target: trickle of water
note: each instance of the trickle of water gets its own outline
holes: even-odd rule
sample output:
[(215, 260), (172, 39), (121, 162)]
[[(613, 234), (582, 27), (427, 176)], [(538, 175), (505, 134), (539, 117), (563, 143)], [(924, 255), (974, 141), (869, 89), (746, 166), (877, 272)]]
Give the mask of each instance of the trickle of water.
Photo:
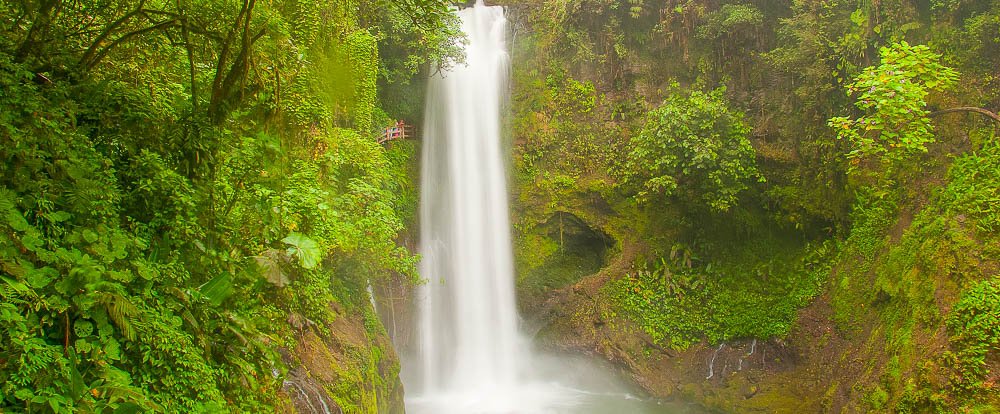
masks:
[(705, 379), (710, 379), (714, 377), (714, 365), (716, 358), (725, 345), (725, 343), (721, 343), (715, 351), (712, 356), (709, 363), (709, 371), (708, 375)]
[[(293, 378), (283, 381), (283, 386), (286, 391), (294, 389), (295, 393), (291, 395), (293, 404), (298, 400), (297, 408), (304, 406), (308, 409), (310, 414), (333, 414), (330, 409), (326, 401), (325, 392), (320, 390), (315, 386), (299, 379)], [(340, 413), (339, 408), (337, 413)]]

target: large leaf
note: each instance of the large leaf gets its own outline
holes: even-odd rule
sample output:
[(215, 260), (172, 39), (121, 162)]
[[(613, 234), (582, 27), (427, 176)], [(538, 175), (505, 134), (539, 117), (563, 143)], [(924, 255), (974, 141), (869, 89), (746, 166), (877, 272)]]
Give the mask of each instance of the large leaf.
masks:
[(269, 249), (262, 254), (254, 257), (257, 264), (268, 282), (280, 287), (286, 286), (290, 281), (288, 276), (281, 270), (281, 262), (287, 262), (287, 257), (282, 251), (274, 249)]
[(67, 364), (70, 372), (70, 389), (71, 395), (83, 395), (87, 390), (86, 384), (78, 368), (79, 360), (74, 348), (67, 348), (69, 364)]
[(134, 414), (143, 412), (142, 407), (136, 404), (131, 402), (127, 402), (120, 405), (114, 410), (113, 414)]
[(295, 232), (291, 232), (287, 237), (281, 241), (291, 246), (287, 250), (288, 254), (298, 258), (301, 266), (306, 269), (311, 269), (318, 265), (321, 259), (321, 253), (319, 248), (315, 241), (303, 234)]
[(234, 290), (232, 276), (227, 273), (223, 273), (202, 285), (199, 290), (202, 296), (206, 298), (213, 306), (218, 306), (226, 299), (233, 294)]

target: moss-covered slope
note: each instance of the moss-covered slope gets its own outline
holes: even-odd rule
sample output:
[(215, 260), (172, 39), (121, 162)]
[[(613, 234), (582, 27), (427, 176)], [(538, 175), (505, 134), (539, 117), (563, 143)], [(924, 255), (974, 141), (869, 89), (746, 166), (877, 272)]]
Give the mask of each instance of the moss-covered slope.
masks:
[[(624, 366), (652, 395), (690, 398), (727, 412), (994, 412), (998, 402), (998, 227), (1000, 212), (996, 136), (991, 121), (975, 116), (934, 116), (934, 144), (925, 152), (891, 163), (847, 157), (853, 148), (826, 124), (829, 117), (857, 112), (845, 90), (862, 69), (879, 65), (879, 47), (903, 40), (929, 44), (963, 76), (955, 90), (928, 95), (929, 109), (969, 104), (997, 108), (996, 74), (980, 63), (997, 60), (996, 43), (978, 35), (997, 12), (985, 2), (939, 5), (909, 2), (890, 5), (861, 2), (793, 3), (755, 2), (631, 2), (627, 5), (598, 0), (574, 2), (510, 1), (514, 28), (513, 147), (516, 252), (522, 305), (544, 344), (599, 355)], [(699, 188), (718, 189), (718, 181), (697, 181), (697, 163), (660, 181), (635, 182), (635, 148), (652, 132), (675, 139), (658, 127), (675, 121), (647, 117), (674, 101), (679, 87), (695, 105), (705, 96), (722, 96), (704, 105), (719, 118), (746, 122), (762, 182), (750, 182), (728, 209), (705, 206)], [(697, 118), (676, 123), (710, 133), (727, 130)], [(650, 196), (648, 189), (677, 185), (673, 192)], [(665, 111), (681, 118), (698, 111)], [(715, 159), (695, 148), (695, 159)]]

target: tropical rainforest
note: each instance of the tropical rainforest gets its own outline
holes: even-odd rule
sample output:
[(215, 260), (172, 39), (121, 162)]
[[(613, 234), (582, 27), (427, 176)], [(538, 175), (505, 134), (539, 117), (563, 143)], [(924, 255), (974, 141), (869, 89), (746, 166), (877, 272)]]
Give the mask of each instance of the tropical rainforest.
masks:
[[(1000, 91), (1000, 0), (577, 0), (505, 0), (513, 66), (507, 125), (519, 307), (541, 346), (608, 359), (654, 398), (682, 399), (719, 412), (811, 412), (1000, 413)], [(450, 65), (461, 65), (463, 37), (450, 0), (0, 0), (0, 413), (289, 412), (401, 413), (404, 409), (395, 344), (408, 337), (406, 296), (421, 280), (418, 264), (419, 139), (378, 144), (383, 128), (400, 119), (419, 125), (423, 116), (425, 79)]]

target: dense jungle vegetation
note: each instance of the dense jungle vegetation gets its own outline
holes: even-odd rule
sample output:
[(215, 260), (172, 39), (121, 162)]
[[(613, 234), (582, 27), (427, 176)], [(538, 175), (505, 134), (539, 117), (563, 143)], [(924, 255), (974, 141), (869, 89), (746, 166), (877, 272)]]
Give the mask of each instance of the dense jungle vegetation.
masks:
[[(387, 150), (375, 143), (380, 127), (407, 110), (411, 102), (385, 104), (379, 93), (403, 88), (430, 62), (455, 62), (461, 51), (455, 18), (443, 1), (318, 1), (5, 0), (0, 3), (0, 160), (0, 412), (273, 412), (287, 367), (280, 354), (294, 345), (289, 322), (296, 318), (322, 331), (334, 317), (330, 304), (335, 301), (357, 314), (368, 307), (367, 283), (393, 272), (415, 278), (414, 255), (396, 244), (396, 237), (413, 215), (417, 198), (412, 179), (413, 145), (402, 144)], [(365, 404), (365, 384), (344, 381), (334, 398), (345, 410)], [(383, 329), (370, 313), (370, 329)]]
[[(1000, 0), (664, 0), (507, 0), (514, 61), (511, 112), (513, 202), (519, 290), (527, 319), (553, 292), (596, 274), (603, 276), (597, 313), (621, 333), (650, 339), (635, 360), (738, 340), (791, 342), (808, 307), (828, 308), (834, 330), (807, 346), (826, 348), (842, 368), (789, 379), (775, 388), (802, 388), (815, 395), (811, 410), (897, 412), (997, 412), (1000, 402), (1000, 47)], [(400, 240), (415, 229), (417, 142), (377, 145), (380, 128), (395, 119), (421, 120), (423, 79), (441, 64), (460, 64), (462, 37), (446, 0), (0, 0), (0, 412), (272, 412), (286, 410), (284, 385), (301, 329), (331, 338), (330, 322), (356, 315), (369, 336), (386, 335), (365, 288), (392, 278), (418, 284), (417, 258)], [(346, 413), (390, 412), (381, 390), (398, 375), (398, 366), (381, 368), (390, 351), (374, 346), (348, 351), (362, 362), (337, 374), (324, 391)]]
[[(592, 336), (594, 342), (581, 348), (627, 364), (637, 378), (666, 366), (642, 361), (695, 359), (701, 345), (717, 352), (725, 342), (778, 337), (778, 349), (796, 348), (836, 367), (809, 365), (809, 357), (798, 357), (801, 370), (771, 384), (775, 396), (749, 398), (778, 376), (771, 372), (714, 406), (732, 412), (777, 411), (995, 412), (1000, 403), (1000, 300), (1000, 236), (1000, 181), (997, 177), (1000, 90), (1000, 3), (991, 0), (861, 1), (593, 0), (579, 1), (510, 0), (515, 59), (513, 101), (515, 228), (522, 298), (543, 298), (521, 304), (529, 312), (547, 307), (542, 292), (579, 282), (580, 307), (556, 311), (557, 317), (580, 319), (565, 336)], [(834, 328), (815, 340), (789, 336), (811, 329), (803, 315), (830, 312)], [(730, 380), (685, 393), (705, 402)], [(645, 336), (650, 343), (629, 353), (627, 337)], [(587, 255), (605, 256), (595, 264), (575, 259)], [(807, 389), (801, 399), (786, 397), (795, 389)]]

